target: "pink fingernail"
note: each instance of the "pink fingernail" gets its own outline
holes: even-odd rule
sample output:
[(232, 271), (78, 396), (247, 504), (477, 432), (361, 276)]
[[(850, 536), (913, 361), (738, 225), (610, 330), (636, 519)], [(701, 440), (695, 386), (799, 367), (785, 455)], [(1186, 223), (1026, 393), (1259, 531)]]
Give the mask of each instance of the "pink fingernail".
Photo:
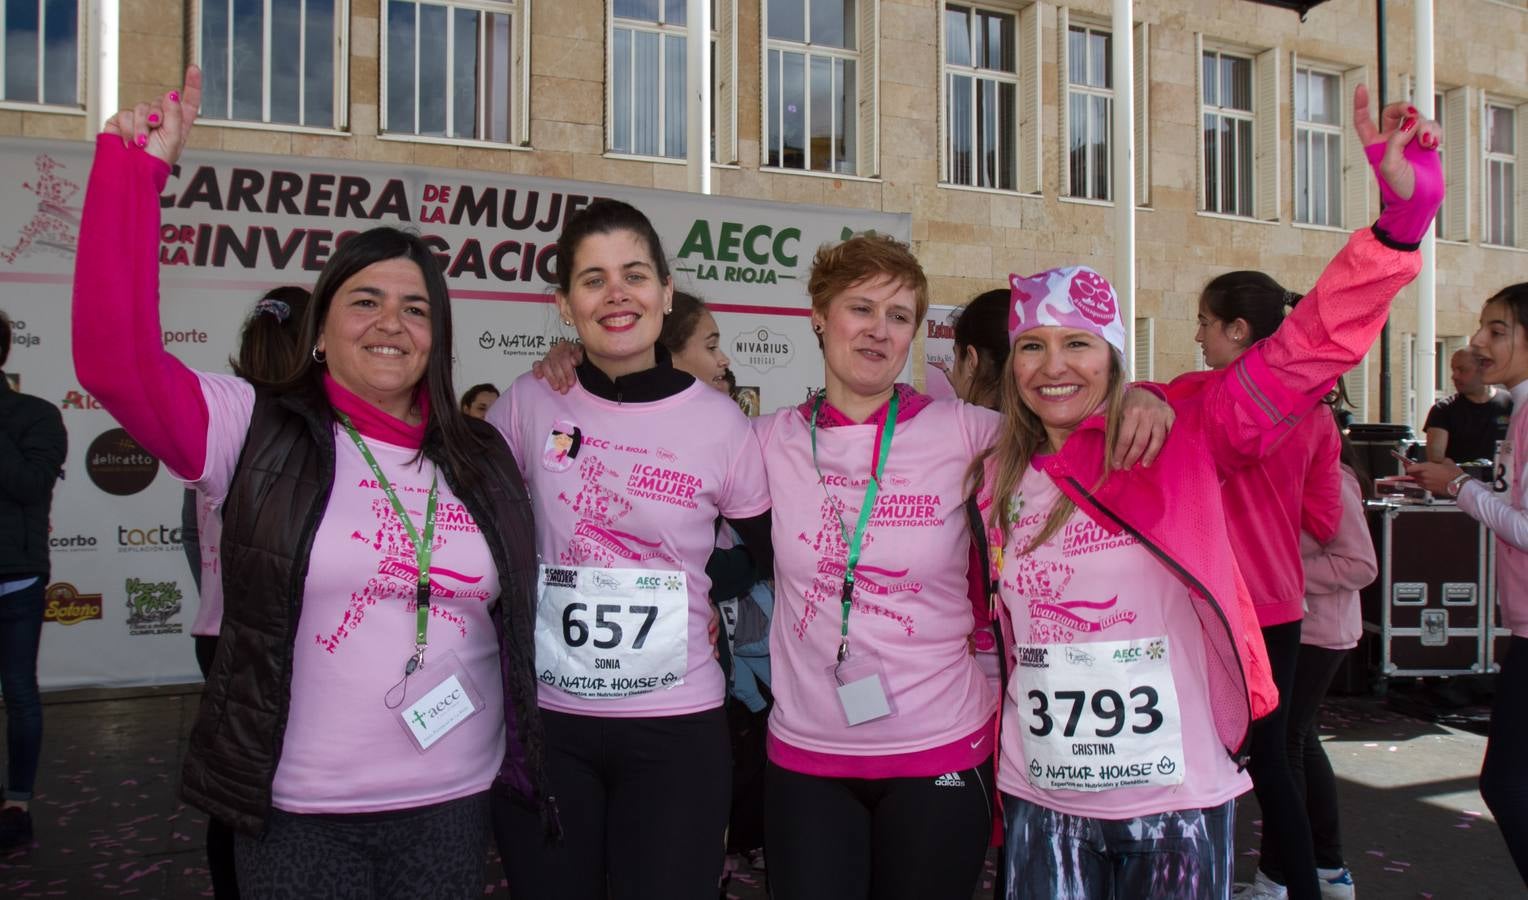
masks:
[(135, 139), (136, 145), (141, 148), (145, 147), (148, 139), (146, 134), (138, 134)]
[(169, 92), (168, 99), (172, 102), (180, 102), (180, 97), (179, 92), (173, 90)]
[(160, 118), (157, 113), (150, 113), (147, 118), (147, 121), (151, 124), (158, 124)]
[(1417, 121), (1412, 117), (1408, 117), (1401, 123), (1401, 131), (1409, 131), (1413, 129)]

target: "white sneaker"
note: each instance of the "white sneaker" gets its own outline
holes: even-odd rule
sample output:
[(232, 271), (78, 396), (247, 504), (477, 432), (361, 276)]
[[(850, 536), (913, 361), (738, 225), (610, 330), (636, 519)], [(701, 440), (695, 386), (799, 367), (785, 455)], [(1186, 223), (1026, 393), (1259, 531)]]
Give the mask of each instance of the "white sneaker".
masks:
[(1346, 867), (1335, 869), (1317, 868), (1320, 897), (1324, 900), (1354, 900), (1355, 889), (1351, 871)]
[(1287, 900), (1288, 893), (1286, 887), (1275, 882), (1260, 870), (1256, 874), (1255, 881), (1249, 884), (1243, 883), (1234, 885), (1232, 893), (1233, 900)]

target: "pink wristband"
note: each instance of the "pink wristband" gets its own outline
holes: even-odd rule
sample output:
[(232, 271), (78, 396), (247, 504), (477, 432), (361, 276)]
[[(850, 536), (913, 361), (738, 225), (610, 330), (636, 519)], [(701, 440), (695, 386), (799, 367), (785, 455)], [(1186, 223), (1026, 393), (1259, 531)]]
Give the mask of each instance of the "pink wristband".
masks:
[(1444, 196), (1445, 186), (1439, 151), (1424, 149), (1414, 137), (1404, 148), (1404, 156), (1413, 169), (1415, 182), (1411, 197), (1403, 200), (1379, 173), (1379, 164), (1384, 155), (1387, 144), (1380, 142), (1365, 146), (1365, 153), (1379, 183), (1383, 209), (1374, 227), (1394, 243), (1416, 246), (1431, 227)]

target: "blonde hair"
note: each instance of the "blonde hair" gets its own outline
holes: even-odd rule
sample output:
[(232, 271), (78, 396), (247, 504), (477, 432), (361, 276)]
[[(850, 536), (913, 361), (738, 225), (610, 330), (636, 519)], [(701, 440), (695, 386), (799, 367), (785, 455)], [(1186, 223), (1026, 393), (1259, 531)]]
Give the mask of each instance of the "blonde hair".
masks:
[(814, 313), (826, 316), (831, 300), (850, 287), (868, 279), (885, 277), (914, 291), (917, 323), (921, 325), (929, 305), (928, 278), (908, 245), (888, 236), (868, 231), (838, 243), (821, 247), (814, 256), (807, 286)]
[[(1023, 403), (1012, 365), (1007, 365), (1001, 380), (1000, 404), (1003, 420), (996, 442), (973, 461), (967, 475), (971, 495), (977, 494), (983, 485), (987, 460), (995, 460), (995, 472), (991, 493), (993, 501), (988, 514), (988, 528), (999, 536), (998, 549), (1006, 542), (1009, 523), (1017, 510), (1012, 507), (1016, 491), (1033, 458), (1047, 448), (1049, 437), (1039, 416)], [(1096, 490), (1113, 470), (1112, 460), (1117, 447), (1122, 410), (1126, 387), (1123, 362), (1117, 350), (1111, 349), (1107, 392), (1105, 402), (1105, 456), (1103, 474), (1091, 489)], [(1042, 529), (1020, 553), (1027, 554), (1051, 539), (1064, 525), (1076, 509), (1076, 503), (1064, 495), (1052, 508)]]

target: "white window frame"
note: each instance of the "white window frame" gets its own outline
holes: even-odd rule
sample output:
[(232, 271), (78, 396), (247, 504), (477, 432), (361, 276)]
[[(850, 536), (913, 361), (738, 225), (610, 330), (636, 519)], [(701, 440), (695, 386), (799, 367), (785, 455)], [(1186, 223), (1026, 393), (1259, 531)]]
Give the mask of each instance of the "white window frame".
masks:
[[(1065, 196), (1111, 203), (1114, 198), (1113, 159), (1114, 151), (1112, 129), (1115, 90), (1113, 86), (1119, 75), (1112, 71), (1112, 57), (1109, 62), (1111, 84), (1107, 89), (1071, 82), (1070, 32), (1080, 29), (1086, 35), (1098, 34), (1108, 36), (1112, 42), (1116, 37), (1110, 28), (1098, 26), (1088, 21), (1069, 20), (1066, 24), (1066, 32), (1059, 37), (1067, 42), (1066, 65), (1060, 75), (1064, 88), (1062, 102), (1068, 104), (1064, 118), (1068, 133), (1062, 137), (1067, 150), (1059, 164), (1067, 169), (1064, 180)], [(1070, 102), (1073, 94), (1106, 98), (1108, 114), (1102, 139), (1106, 147), (1105, 175), (1107, 190), (1102, 198), (1078, 192), (1078, 185), (1072, 181), (1070, 163), (1071, 131), (1077, 124), (1071, 114)], [(1086, 116), (1083, 126), (1089, 133), (1092, 129), (1092, 116)], [(1087, 134), (1083, 145), (1090, 145), (1086, 139), (1094, 135)], [(1089, 185), (1094, 180), (1087, 177)]]
[[(61, 113), (84, 114), (83, 88), (89, 3), (76, 0), (76, 10), (74, 86), (75, 102), (70, 104), (45, 103), (47, 94), (46, 61), (44, 52), (46, 27), (46, 0), (35, 0), (38, 6), (37, 49), (37, 73), (38, 101), (3, 99), (6, 94), (4, 65), (0, 65), (0, 108)], [(4, 47), (7, 39), (6, 4), (0, 3), (0, 48)]]
[[(1497, 98), (1484, 97), (1480, 111), (1482, 219), (1481, 243), (1489, 246), (1510, 247), (1522, 246), (1524, 237), (1520, 198), (1524, 192), (1520, 162), (1524, 154), (1521, 137), (1523, 133), (1525, 106)], [(1512, 125), (1509, 133), (1513, 142), (1511, 152), (1504, 153), (1491, 151), (1490, 112), (1500, 109), (1512, 115)], [(1497, 167), (1505, 168), (1512, 174), (1513, 190), (1505, 196), (1493, 196), (1491, 173)], [(1504, 221), (1500, 230), (1493, 226), (1493, 212), (1501, 212)]]
[[(257, 120), (232, 118), (233, 94), (232, 59), (233, 55), (232, 18), (229, 14), (228, 59), (226, 63), (227, 109), (229, 116), (219, 118), (206, 117), (201, 120), (223, 125), (275, 128), (285, 131), (331, 133), (344, 130), (348, 125), (348, 83), (350, 64), (350, 0), (335, 0), (333, 31), (335, 40), (332, 97), (334, 116), (332, 123), (312, 125), (302, 123), (306, 112), (306, 91), (300, 87), (298, 94), (299, 123), (273, 122), (271, 116), (270, 78), (271, 24), (271, 0), (264, 0), (261, 58), (261, 118)], [(202, 29), (205, 5), (210, 2), (230, 4), (231, 0), (196, 0), (192, 6), (192, 56), (204, 71), (208, 68), (203, 58)], [(297, 52), (306, 66), (306, 32), (304, 28)], [(385, 8), (387, 0), (379, 0)]]
[[(1292, 149), (1294, 201), (1293, 218), (1296, 223), (1341, 228), (1346, 210), (1343, 169), (1347, 142), (1344, 130), (1347, 124), (1342, 101), (1344, 82), (1343, 71), (1327, 66), (1297, 60), (1293, 66), (1291, 108), (1293, 120), (1294, 145)], [(1302, 75), (1307, 76), (1307, 91), (1311, 75), (1333, 79), (1336, 84), (1336, 107), (1337, 123), (1333, 125), (1299, 119), (1299, 88)], [(1315, 194), (1309, 166), (1313, 141), (1318, 135), (1323, 139), (1336, 138), (1336, 155), (1337, 171), (1336, 184), (1325, 184), (1327, 196), (1327, 216), (1323, 222), (1314, 219)], [(1304, 145), (1306, 170), (1302, 171), (1300, 150)], [(1307, 198), (1301, 197), (1302, 181), (1311, 192)], [(1302, 198), (1307, 206), (1303, 217), (1301, 212)], [(1330, 173), (1329, 169), (1321, 175), (1324, 182)]]
[[(1024, 59), (1025, 45), (1020, 12), (1015, 9), (970, 2), (941, 2), (939, 8), (938, 51), (940, 63), (940, 182), (949, 186), (1018, 193), (1022, 182), (1022, 150), (1025, 139), (1019, 130), (1024, 88), (1020, 76), (1028, 62)], [(970, 41), (971, 65), (956, 65), (948, 62), (946, 16), (951, 5), (967, 10), (973, 17), (979, 13), (1008, 17), (1012, 23), (1014, 69), (1010, 72), (975, 65), (976, 54), (974, 30)], [(996, 93), (1001, 96), (1001, 84), (1013, 87), (1013, 105), (1008, 111), (1011, 124), (1010, 146), (1004, 147), (1002, 134), (998, 136), (999, 157), (1005, 152), (1012, 154), (1013, 185), (1004, 187), (997, 183), (982, 184), (983, 168), (979, 161), (979, 122), (975, 114), (977, 93), (985, 81), (998, 86)], [(970, 78), (971, 114), (969, 139), (973, 154), (972, 183), (954, 180), (954, 160), (951, 151), (951, 105), (954, 77)], [(996, 180), (1001, 181), (1000, 173), (993, 173)]]
[[(1197, 100), (1199, 115), (1196, 122), (1197, 142), (1201, 163), (1198, 174), (1200, 186), (1200, 209), (1215, 214), (1248, 218), (1256, 217), (1259, 182), (1258, 175), (1258, 59), (1255, 55), (1214, 46), (1204, 46), (1195, 59), (1199, 94)], [(1205, 158), (1204, 149), (1205, 117), (1213, 115), (1219, 120), (1226, 119), (1249, 124), (1252, 138), (1250, 171), (1244, 173), (1249, 182), (1247, 193), (1249, 200), (1247, 209), (1236, 208), (1229, 210), (1221, 208), (1218, 199), (1213, 205), (1209, 196), (1209, 181), (1206, 176), (1207, 166), (1213, 163), (1216, 167), (1216, 185), (1223, 185), (1226, 180), (1222, 169), (1223, 153), (1217, 153), (1214, 161)], [(1212, 106), (1206, 103), (1203, 81), (1204, 57), (1213, 53), (1217, 59), (1216, 71), (1218, 82), (1220, 67), (1217, 62), (1223, 57), (1242, 59), (1249, 63), (1249, 91), (1252, 109), (1242, 110), (1217, 104)], [(1217, 84), (1217, 102), (1222, 95), (1221, 86)], [(1240, 197), (1243, 191), (1237, 190), (1236, 195)]]
[[(712, 90), (709, 96), (712, 107), (710, 144), (712, 163), (729, 164), (736, 160), (735, 140), (736, 80), (735, 76), (736, 16), (736, 0), (711, 0), (713, 8), (710, 33)], [(666, 68), (662, 64), (663, 41), (673, 37), (688, 39), (689, 25), (664, 22), (665, 3), (659, 0), (659, 23), (616, 17), (613, 1), (606, 3), (606, 42), (609, 49), (606, 55), (606, 153), (611, 157), (673, 163), (683, 161), (686, 157), (668, 155), (665, 144), (667, 129), (662, 123), (659, 129), (659, 154), (653, 155), (617, 149), (616, 121), (615, 36), (617, 30), (658, 34), (660, 38), (660, 57), (658, 93), (660, 124), (667, 118)]]
[[(855, 9), (854, 50), (811, 44), (809, 32), (806, 43), (774, 38), (769, 35), (769, 0), (760, 0), (760, 43), (760, 168), (768, 171), (831, 177), (875, 179), (879, 177), (878, 149), (879, 119), (879, 0), (841, 0), (853, 4)], [(852, 61), (855, 65), (855, 96), (845, 104), (845, 118), (853, 117), (855, 124), (855, 146), (849, 155), (854, 163), (854, 172), (812, 168), (810, 152), (811, 92), (809, 85), (805, 96), (806, 108), (802, 114), (807, 126), (804, 166), (784, 166), (783, 146), (779, 148), (780, 164), (770, 164), (770, 117), (781, 117), (770, 94), (770, 52), (803, 54), (808, 85), (813, 57)], [(803, 16), (809, 30), (812, 3), (825, 0), (803, 0)], [(783, 141), (783, 123), (778, 133)]]
[[(505, 141), (474, 138), (419, 134), (418, 67), (419, 40), (414, 41), (414, 122), (407, 129), (392, 129), (388, 119), (388, 81), (389, 51), (387, 38), (391, 0), (379, 0), (379, 66), (378, 137), (385, 139), (501, 149), (527, 148), (529, 132), (529, 107), (531, 0), (407, 0), (422, 6), (439, 6), (451, 11), (462, 9), (510, 16), (511, 26), (509, 46), (513, 55), (509, 63), (511, 82), (508, 92), (511, 106), (508, 118), (509, 134)], [(478, 135), (486, 132), (486, 96), (480, 94), (476, 114)], [(446, 130), (450, 133), (454, 125), (455, 105), (447, 104)], [(448, 33), (447, 57), (454, 57), (454, 25)], [(448, 85), (454, 78), (454, 69), (447, 65)], [(448, 22), (453, 22), (455, 17), (448, 15)], [(480, 52), (479, 67), (484, 58)], [(480, 45), (484, 37), (480, 30)]]

